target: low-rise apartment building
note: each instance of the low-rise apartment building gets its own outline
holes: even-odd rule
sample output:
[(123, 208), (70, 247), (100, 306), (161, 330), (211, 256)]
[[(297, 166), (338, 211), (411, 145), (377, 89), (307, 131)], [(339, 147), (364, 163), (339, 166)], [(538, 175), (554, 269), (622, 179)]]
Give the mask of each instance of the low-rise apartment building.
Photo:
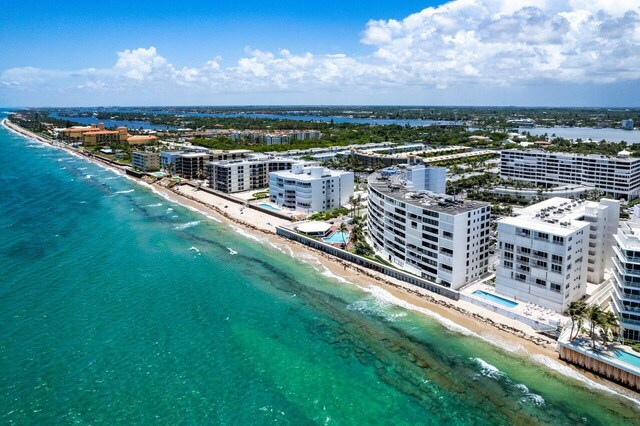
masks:
[(604, 199), (598, 203), (556, 197), (516, 211), (516, 216), (505, 218), (497, 222), (499, 258), (499, 264), (496, 271), (496, 292), (520, 300), (543, 306), (558, 312), (564, 312), (570, 303), (580, 299), (586, 294), (587, 282), (599, 284), (604, 281), (606, 269), (611, 266), (613, 237), (616, 232), (619, 220), (619, 201)]
[(583, 185), (593, 187), (616, 199), (623, 198), (629, 200), (637, 198), (640, 194), (640, 158), (631, 157), (628, 151), (622, 151), (616, 156), (592, 155), (550, 152), (538, 149), (523, 150), (519, 149), (501, 150), (501, 161), (500, 174), (502, 178), (532, 182), (539, 185), (561, 185), (568, 184)]
[(133, 168), (143, 171), (148, 172), (152, 171), (156, 171), (160, 169), (160, 154), (156, 152), (139, 151), (135, 151), (131, 153), (132, 163)]
[(352, 172), (333, 170), (320, 166), (309, 166), (302, 164), (293, 164), (291, 170), (276, 171), (269, 173), (269, 191), (270, 201), (287, 208), (304, 212), (320, 212), (334, 209), (346, 204), (354, 191), (354, 176)]
[(374, 249), (384, 259), (403, 269), (426, 279), (453, 289), (457, 289), (482, 277), (488, 270), (489, 243), (490, 237), (490, 205), (486, 203), (456, 199), (450, 196), (424, 191), (415, 191), (407, 183), (407, 176), (403, 173), (388, 175), (381, 173), (373, 173), (368, 180), (368, 229)]

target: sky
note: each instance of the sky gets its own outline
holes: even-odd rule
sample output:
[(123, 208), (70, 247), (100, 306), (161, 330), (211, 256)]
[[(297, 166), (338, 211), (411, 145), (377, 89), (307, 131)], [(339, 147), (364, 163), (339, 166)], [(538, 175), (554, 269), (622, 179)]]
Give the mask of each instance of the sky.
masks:
[(24, 0), (3, 3), (0, 27), (0, 106), (278, 105), (497, 105), (530, 106), (640, 106), (640, 0), (475, 0), (425, 1), (418, 0), (230, 1), (76, 1)]

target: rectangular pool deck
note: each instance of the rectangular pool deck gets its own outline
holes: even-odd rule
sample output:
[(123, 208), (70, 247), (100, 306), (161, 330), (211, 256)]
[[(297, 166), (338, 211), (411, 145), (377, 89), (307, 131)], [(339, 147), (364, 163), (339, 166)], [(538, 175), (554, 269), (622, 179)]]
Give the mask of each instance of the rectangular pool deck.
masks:
[(519, 305), (518, 303), (504, 298), (491, 293), (486, 292), (482, 290), (475, 290), (472, 294), (495, 303), (497, 303), (508, 308), (513, 308)]

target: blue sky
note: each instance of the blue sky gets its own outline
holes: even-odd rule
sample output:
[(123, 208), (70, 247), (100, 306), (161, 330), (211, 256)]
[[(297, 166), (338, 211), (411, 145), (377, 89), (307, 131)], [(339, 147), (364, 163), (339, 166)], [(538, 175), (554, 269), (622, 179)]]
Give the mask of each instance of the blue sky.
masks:
[(235, 1), (100, 1), (26, 1), (5, 3), (0, 28), (0, 104), (34, 106), (117, 105), (320, 104), (533, 105), (572, 105), (637, 106), (640, 93), (640, 4), (635, 0), (539, 0), (371, 1)]
[(359, 43), (360, 35), (369, 19), (403, 18), (409, 14), (438, 3), (433, 1), (391, 1), (371, 0), (306, 2), (290, 0), (260, 1), (142, 1), (136, 0), (100, 2), (78, 1), (23, 0), (4, 4), (0, 37), (3, 41), (3, 48), (0, 54), (0, 68), (35, 66), (47, 68), (62, 68), (105, 67), (113, 65), (117, 51), (141, 47), (155, 46), (163, 55), (180, 64), (198, 66), (204, 58), (222, 56), (226, 62), (239, 59), (247, 46), (263, 50), (277, 50), (283, 48), (296, 51), (365, 53), (371, 49)]

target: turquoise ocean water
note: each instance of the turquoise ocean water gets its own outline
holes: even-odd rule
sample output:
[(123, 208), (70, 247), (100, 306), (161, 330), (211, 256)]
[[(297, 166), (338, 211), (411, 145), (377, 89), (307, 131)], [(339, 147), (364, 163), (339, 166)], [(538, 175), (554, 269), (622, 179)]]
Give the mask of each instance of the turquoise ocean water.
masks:
[(633, 402), (561, 374), (534, 361), (500, 349), (476, 337), (448, 329), (430, 317), (395, 306), (383, 290), (363, 290), (322, 275), (310, 265), (160, 197), (144, 187), (90, 162), (0, 129), (0, 422), (20, 424), (314, 424), (478, 424), (628, 425), (640, 423), (640, 412)]

